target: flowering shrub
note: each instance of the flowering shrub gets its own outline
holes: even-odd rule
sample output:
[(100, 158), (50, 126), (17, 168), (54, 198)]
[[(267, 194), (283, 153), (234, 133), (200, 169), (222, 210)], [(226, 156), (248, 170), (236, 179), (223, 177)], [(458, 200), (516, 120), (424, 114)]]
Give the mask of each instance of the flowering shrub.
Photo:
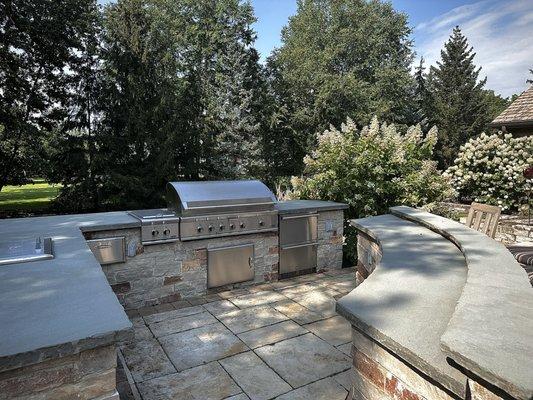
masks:
[(499, 133), (489, 135), (482, 133), (479, 137), (471, 139), (461, 147), (453, 166), (448, 169), (445, 174), (451, 178), (452, 185), (461, 198), (499, 206), (504, 210), (515, 210), (519, 208), (531, 184), (531, 180), (527, 181), (523, 174), (526, 167), (533, 164), (533, 136), (513, 138), (511, 134)]
[(432, 128), (425, 136), (419, 125), (410, 127), (405, 134), (398, 133), (394, 125), (381, 124), (375, 116), (370, 125), (358, 130), (350, 119), (338, 130), (332, 127), (318, 136), (318, 145), (315, 151), (304, 158), (305, 176), (291, 178), (292, 190), (289, 197), (296, 198), (325, 199), (347, 203), (349, 207), (347, 217), (352, 218), (379, 214), (387, 212), (388, 208), (399, 204), (417, 206), (447, 198), (452, 194), (452, 189), (436, 168), (436, 164), (431, 157), (437, 138), (437, 128)]

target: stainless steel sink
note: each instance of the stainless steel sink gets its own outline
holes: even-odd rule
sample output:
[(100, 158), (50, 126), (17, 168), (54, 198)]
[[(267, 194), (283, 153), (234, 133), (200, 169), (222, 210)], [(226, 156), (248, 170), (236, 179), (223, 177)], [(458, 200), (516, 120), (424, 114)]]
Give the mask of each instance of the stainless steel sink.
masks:
[(53, 251), (53, 243), (50, 237), (45, 238), (37, 237), (39, 238), (0, 243), (0, 265), (14, 264), (54, 258)]

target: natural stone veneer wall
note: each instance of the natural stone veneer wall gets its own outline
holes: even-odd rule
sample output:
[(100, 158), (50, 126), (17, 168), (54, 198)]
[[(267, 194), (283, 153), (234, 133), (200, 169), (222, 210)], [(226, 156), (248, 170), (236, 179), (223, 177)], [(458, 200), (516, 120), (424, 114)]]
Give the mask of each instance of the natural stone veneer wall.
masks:
[(176, 301), (180, 299), (207, 294), (207, 249), (250, 243), (254, 244), (255, 281), (226, 286), (217, 290), (223, 290), (277, 279), (279, 257), (277, 233), (266, 233), (169, 243), (142, 246), (140, 236), (140, 228), (86, 233), (86, 239), (94, 239), (125, 236), (127, 259), (125, 263), (119, 263), (102, 266), (103, 271), (121, 303), (126, 309), (130, 309)]
[(352, 393), (352, 399), (383, 400), (395, 400), (399, 399), (414, 400), (432, 399), (439, 400), (450, 400), (456, 398), (438, 387), (415, 369), (382, 347), (376, 342), (355, 329), (352, 329), (352, 359), (353, 366), (351, 371), (353, 388)]
[[(222, 290), (226, 290), (258, 283), (274, 281), (278, 280), (279, 260), (278, 234), (276, 232), (226, 237), (151, 245), (141, 245), (140, 228), (91, 232), (85, 234), (87, 240), (125, 236), (126, 240), (126, 262), (101, 266), (120, 302), (127, 309), (132, 309), (180, 300)], [(230, 285), (221, 288), (207, 289), (207, 249), (254, 243), (254, 257), (255, 277), (253, 281)], [(343, 210), (318, 213), (318, 226), (317, 271), (342, 268), (343, 230)]]
[(318, 238), (317, 261), (317, 271), (321, 271), (331, 269), (338, 269), (342, 268), (343, 254), (343, 231), (344, 217), (343, 210), (321, 212), (318, 216)]
[(80, 353), (0, 373), (0, 400), (84, 400), (119, 400), (119, 396), (116, 390), (116, 353), (114, 345), (84, 351)]

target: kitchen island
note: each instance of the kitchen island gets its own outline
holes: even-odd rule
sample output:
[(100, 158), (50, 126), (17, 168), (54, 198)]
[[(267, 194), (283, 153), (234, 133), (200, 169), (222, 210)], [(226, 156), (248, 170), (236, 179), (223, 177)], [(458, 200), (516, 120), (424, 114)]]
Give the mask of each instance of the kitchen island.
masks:
[[(53, 240), (53, 259), (0, 266), (0, 399), (26, 398), (33, 394), (46, 398), (119, 399), (115, 389), (116, 343), (128, 340), (132, 334), (132, 326), (123, 308), (135, 308), (167, 302), (207, 293), (205, 265), (205, 250), (213, 239), (200, 240), (184, 252), (178, 251), (180, 243), (143, 246), (140, 240), (140, 222), (126, 212), (101, 213), (0, 220), (0, 243), (49, 237)], [(335, 251), (335, 267), (340, 269), (342, 260), (342, 213), (346, 206), (337, 202), (277, 202), (278, 214), (313, 211), (319, 214), (319, 262), (326, 263), (331, 254)], [(278, 257), (278, 238), (276, 233), (257, 235), (262, 243), (256, 246), (256, 258), (259, 274), (248, 285), (277, 279)], [(126, 262), (100, 266), (87, 244), (87, 239), (117, 236), (126, 237)], [(192, 259), (176, 257), (184, 254)], [(197, 280), (188, 281), (188, 274)], [(246, 240), (255, 240), (251, 234)], [(129, 304), (127, 298), (133, 299)]]

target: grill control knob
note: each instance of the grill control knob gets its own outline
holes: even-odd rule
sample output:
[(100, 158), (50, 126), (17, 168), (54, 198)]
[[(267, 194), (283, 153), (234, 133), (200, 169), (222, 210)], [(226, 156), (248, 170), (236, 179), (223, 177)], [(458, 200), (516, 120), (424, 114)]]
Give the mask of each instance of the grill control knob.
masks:
[(240, 224), (240, 228), (245, 228), (245, 226), (244, 222), (241, 222)]
[(220, 231), (224, 230), (224, 225), (222, 224), (219, 225), (219, 229)]
[(202, 232), (203, 229), (202, 226), (198, 225), (196, 229), (197, 229), (197, 232)]
[(232, 222), (229, 226), (230, 229), (234, 229), (235, 227), (235, 226)]
[(210, 225), (209, 224), (208, 229), (211, 233), (212, 232), (214, 228), (212, 227), (214, 226)]
[(155, 236), (159, 235), (159, 231), (154, 229), (155, 230), (152, 230), (151, 234), (153, 235), (151, 236)]
[(169, 230), (168, 228), (164, 230), (163, 233), (165, 235), (169, 235), (170, 233), (170, 228)]
[(264, 226), (264, 222), (265, 221), (259, 220), (258, 224), (259, 222), (259, 226)]

